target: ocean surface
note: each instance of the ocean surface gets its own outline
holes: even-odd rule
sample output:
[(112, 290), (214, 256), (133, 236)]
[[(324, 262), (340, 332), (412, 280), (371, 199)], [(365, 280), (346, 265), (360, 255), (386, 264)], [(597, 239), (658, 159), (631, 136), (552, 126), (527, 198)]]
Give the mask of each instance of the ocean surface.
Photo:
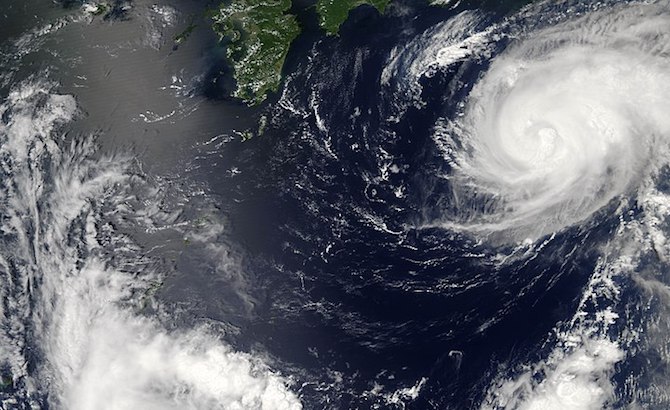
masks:
[[(668, 5), (664, 2), (545, 2), (496, 6), (458, 3), (438, 8), (416, 1), (394, 1), (384, 17), (365, 5), (353, 11), (337, 37), (326, 37), (318, 31), (314, 9), (297, 7), (304, 31), (288, 53), (283, 87), (261, 107), (251, 108), (227, 96), (234, 85), (224, 50), (207, 26), (204, 1), (117, 1), (108, 17), (95, 16), (87, 4), (10, 0), (0, 15), (0, 264), (2, 305), (0, 309), (0, 408), (13, 409), (662, 409), (668, 408), (668, 254), (668, 135)], [(174, 38), (192, 22), (198, 25), (187, 41), (175, 48)], [(244, 141), (245, 130), (257, 130), (261, 116), (268, 122), (262, 134)]]

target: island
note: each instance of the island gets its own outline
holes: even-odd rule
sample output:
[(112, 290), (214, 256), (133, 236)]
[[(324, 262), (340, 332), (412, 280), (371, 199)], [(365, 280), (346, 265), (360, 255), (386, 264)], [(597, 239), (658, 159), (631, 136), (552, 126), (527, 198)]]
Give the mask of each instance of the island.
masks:
[(281, 71), (290, 46), (300, 32), (296, 17), (288, 12), (291, 7), (291, 0), (234, 0), (222, 4), (211, 13), (213, 28), (221, 41), (227, 40), (227, 56), (232, 66), (237, 86), (233, 94), (250, 105), (257, 105), (265, 99), (268, 92), (277, 90), (281, 80)]
[[(237, 85), (232, 95), (242, 100), (249, 105), (257, 105), (264, 101), (269, 93), (277, 90), (281, 82), (281, 74), (290, 46), (301, 31), (295, 15), (291, 13), (292, 0), (227, 0), (210, 12), (214, 30), (221, 41), (226, 43), (227, 57), (231, 64)], [(380, 13), (384, 12), (389, 0), (317, 0), (316, 8), (321, 26), (328, 35), (336, 35), (351, 10), (365, 4), (375, 7)]]
[(318, 0), (316, 6), (319, 17), (320, 26), (330, 35), (336, 35), (339, 31), (340, 27), (346, 20), (351, 10), (365, 4), (375, 7), (379, 12), (383, 14), (390, 0)]

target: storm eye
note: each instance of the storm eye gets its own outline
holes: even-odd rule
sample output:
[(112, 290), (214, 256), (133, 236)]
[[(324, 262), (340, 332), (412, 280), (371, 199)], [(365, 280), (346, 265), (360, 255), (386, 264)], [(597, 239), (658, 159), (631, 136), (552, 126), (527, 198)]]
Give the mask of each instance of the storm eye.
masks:
[(670, 409), (667, 343), (670, 338), (670, 184), (670, 10), (667, 0), (508, 0), (221, 0), (215, 1), (129, 0), (4, 0), (0, 26), (0, 408), (71, 410), (260, 410), (367, 409), (593, 410), (628, 408)]

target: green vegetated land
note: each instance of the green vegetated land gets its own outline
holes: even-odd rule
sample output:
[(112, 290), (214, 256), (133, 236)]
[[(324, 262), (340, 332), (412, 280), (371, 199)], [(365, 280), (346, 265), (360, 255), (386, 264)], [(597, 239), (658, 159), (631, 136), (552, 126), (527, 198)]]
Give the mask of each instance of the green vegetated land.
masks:
[(212, 12), (213, 28), (222, 40), (227, 39), (227, 55), (232, 64), (237, 85), (233, 95), (243, 100), (250, 105), (256, 105), (264, 100), (268, 92), (277, 90), (281, 80), (281, 71), (290, 46), (301, 31), (295, 16), (287, 13), (291, 6), (291, 0), (233, 0), (222, 4)]
[[(291, 0), (230, 0), (223, 3), (216, 9), (211, 12), (213, 27), (221, 40), (227, 40), (227, 55), (232, 65), (237, 86), (232, 96), (240, 98), (249, 105), (256, 105), (265, 100), (268, 92), (277, 90), (281, 81), (281, 73), (287, 53), (293, 40), (299, 35), (300, 29), (295, 16), (289, 13), (291, 6)], [(382, 13), (390, 0), (318, 0), (316, 6), (321, 25), (328, 34), (336, 34), (340, 26), (346, 19), (350, 10), (364, 4), (372, 5)]]
[(328, 34), (332, 35), (337, 34), (341, 25), (345, 22), (350, 11), (355, 8), (364, 4), (370, 5), (376, 8), (381, 13), (383, 13), (390, 0), (318, 0), (316, 6), (319, 17), (319, 22), (321, 26)]
[[(295, 15), (290, 14), (292, 0), (225, 0), (217, 8), (211, 11), (214, 29), (221, 41), (227, 40), (227, 56), (232, 65), (237, 86), (233, 94), (249, 105), (257, 105), (266, 99), (268, 92), (276, 91), (281, 83), (281, 73), (289, 48), (301, 30)], [(315, 5), (320, 25), (328, 35), (336, 35), (348, 16), (350, 11), (362, 5), (370, 5), (383, 14), (391, 0), (317, 0)], [(515, 8), (534, 0), (472, 0), (481, 6)], [(428, 5), (449, 7), (458, 2), (454, 0), (428, 0)], [(179, 44), (188, 37), (194, 26), (190, 26), (187, 30), (175, 38), (175, 43)]]

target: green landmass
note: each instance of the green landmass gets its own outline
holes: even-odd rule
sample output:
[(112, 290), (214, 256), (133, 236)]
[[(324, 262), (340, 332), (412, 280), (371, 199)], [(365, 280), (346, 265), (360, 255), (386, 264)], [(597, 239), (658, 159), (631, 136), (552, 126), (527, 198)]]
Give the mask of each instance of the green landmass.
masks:
[[(99, 16), (106, 15), (111, 9), (110, 5), (106, 3), (102, 2), (95, 4), (85, 4), (84, 8), (86, 12), (87, 12), (94, 16)], [(66, 8), (69, 3), (66, 2)]]
[[(232, 66), (237, 84), (232, 96), (240, 98), (249, 105), (257, 105), (266, 99), (268, 92), (276, 91), (280, 85), (282, 69), (290, 46), (301, 30), (294, 15), (288, 13), (291, 7), (291, 0), (227, 0), (210, 13), (214, 29), (221, 41), (225, 41), (227, 45), (227, 56)], [(337, 34), (340, 26), (347, 18), (350, 10), (364, 4), (369, 4), (383, 13), (390, 0), (317, 0), (316, 7), (322, 28), (330, 35)], [(179, 36), (175, 40), (178, 45), (186, 39)]]
[(12, 387), (14, 383), (11, 374), (7, 373), (3, 373), (0, 377), (0, 389), (4, 390)]
[(184, 31), (175, 36), (174, 41), (175, 45), (177, 46), (181, 44), (188, 39), (197, 26), (197, 25), (192, 22), (191, 22)]
[(153, 281), (149, 286), (144, 292), (140, 299), (140, 304), (139, 309), (144, 310), (148, 309), (152, 306), (156, 294), (163, 286), (163, 281)]
[(98, 4), (96, 10), (91, 13), (95, 16), (99, 16), (105, 14), (109, 10), (109, 6), (103, 3), (104, 4)]
[[(237, 85), (232, 95), (241, 99), (249, 105), (257, 105), (266, 99), (268, 93), (277, 90), (281, 82), (281, 74), (287, 54), (292, 43), (301, 31), (295, 15), (290, 14), (292, 0), (226, 0), (210, 13), (213, 23), (213, 27), (220, 40), (227, 43), (227, 56), (231, 64)], [(337, 35), (341, 26), (346, 20), (351, 10), (366, 4), (375, 8), (383, 14), (391, 0), (317, 0), (315, 5), (320, 25), (328, 35)], [(489, 9), (508, 8), (517, 8), (533, 0), (470, 0), (472, 5)], [(179, 46), (190, 34), (195, 27), (192, 23), (186, 30), (175, 38), (175, 44)], [(431, 6), (451, 6), (460, 3), (454, 0), (427, 0)]]
[(281, 81), (281, 73), (287, 53), (292, 42), (301, 32), (295, 16), (287, 13), (291, 6), (291, 0), (232, 0), (222, 4), (211, 13), (214, 29), (221, 41), (227, 40), (227, 56), (232, 64), (237, 87), (233, 94), (250, 105), (256, 105), (265, 100), (268, 92), (277, 90)]
[(351, 10), (365, 4), (375, 7), (380, 13), (384, 13), (386, 7), (390, 0), (318, 0), (316, 6), (319, 17), (320, 26), (330, 35), (336, 35), (339, 31), (340, 26), (345, 22)]

